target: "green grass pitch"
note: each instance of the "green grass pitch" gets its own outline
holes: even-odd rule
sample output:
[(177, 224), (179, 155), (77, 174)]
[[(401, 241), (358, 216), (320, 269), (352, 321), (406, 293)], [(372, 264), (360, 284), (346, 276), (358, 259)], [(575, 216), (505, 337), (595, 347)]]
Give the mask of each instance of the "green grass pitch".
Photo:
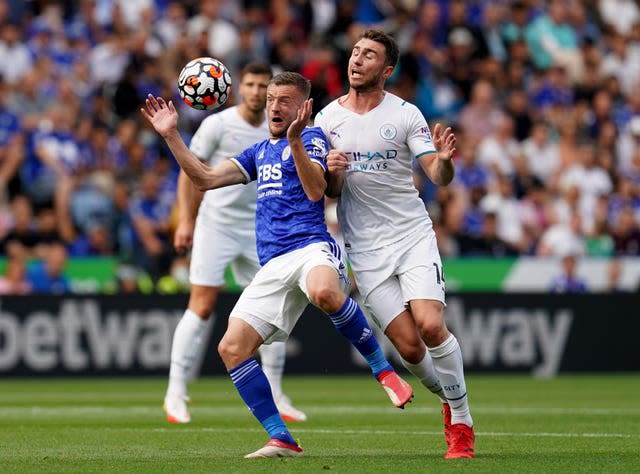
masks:
[(0, 472), (230, 473), (309, 473), (330, 471), (340, 473), (419, 473), (452, 471), (498, 473), (509, 472), (562, 473), (577, 472), (625, 473), (640, 472), (640, 378), (638, 374), (616, 375), (576, 375), (544, 380), (524, 376), (471, 374), (467, 380), (476, 433), (476, 459), (445, 461), (440, 408), (435, 398), (408, 376), (416, 391), (416, 399), (404, 410), (395, 409), (377, 384), (371, 377), (285, 376), (284, 389), (309, 416), (308, 422), (289, 425), (305, 451), (304, 458), (245, 460), (243, 455), (260, 447), (267, 440), (264, 432), (242, 403), (229, 379), (224, 377), (200, 379), (190, 385), (192, 424), (175, 426), (165, 423), (161, 409), (166, 382), (165, 378), (45, 379), (7, 379), (0, 381)]

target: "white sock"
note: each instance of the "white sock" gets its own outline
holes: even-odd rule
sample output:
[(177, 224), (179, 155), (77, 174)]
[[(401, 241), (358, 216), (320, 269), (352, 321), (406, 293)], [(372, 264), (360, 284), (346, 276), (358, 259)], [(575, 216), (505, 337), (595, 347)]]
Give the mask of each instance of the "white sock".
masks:
[(413, 364), (403, 359), (402, 358), (402, 363), (406, 369), (419, 379), (422, 384), (430, 391), (440, 398), (442, 403), (447, 403), (443, 390), (433, 365), (433, 361), (428, 351), (427, 351), (423, 359), (416, 364)]
[(284, 371), (286, 347), (286, 342), (274, 342), (270, 344), (264, 344), (259, 347), (259, 351), (262, 368), (270, 384), (275, 401), (283, 394), (282, 387), (282, 376)]
[(179, 396), (186, 396), (187, 392), (187, 381), (188, 375), (194, 360), (200, 349), (203, 331), (207, 323), (194, 312), (187, 309), (177, 325), (173, 337), (171, 353), (171, 361), (169, 375), (169, 382), (167, 392)]
[(468, 405), (468, 401), (463, 369), (463, 360), (460, 347), (457, 340), (453, 334), (440, 345), (434, 348), (428, 348), (430, 354), (433, 359), (435, 369), (444, 390), (445, 395), (451, 409), (452, 417), (452, 424), (464, 423), (469, 426), (473, 426), (473, 422)]

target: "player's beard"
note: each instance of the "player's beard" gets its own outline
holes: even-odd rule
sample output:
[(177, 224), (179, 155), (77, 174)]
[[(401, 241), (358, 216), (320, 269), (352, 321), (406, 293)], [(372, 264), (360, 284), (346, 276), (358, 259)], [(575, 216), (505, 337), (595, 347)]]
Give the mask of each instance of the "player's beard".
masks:
[(370, 79), (364, 82), (357, 85), (352, 85), (350, 80), (350, 87), (354, 90), (359, 93), (364, 93), (372, 91), (379, 89), (382, 82), (382, 71), (381, 71)]
[(245, 104), (250, 113), (254, 114), (258, 114), (264, 110), (266, 103), (264, 102), (257, 101), (255, 102), (245, 102)]
[(278, 139), (285, 138), (287, 133), (288, 127), (281, 130), (274, 131), (273, 127), (269, 127), (270, 134), (271, 138), (276, 139)]

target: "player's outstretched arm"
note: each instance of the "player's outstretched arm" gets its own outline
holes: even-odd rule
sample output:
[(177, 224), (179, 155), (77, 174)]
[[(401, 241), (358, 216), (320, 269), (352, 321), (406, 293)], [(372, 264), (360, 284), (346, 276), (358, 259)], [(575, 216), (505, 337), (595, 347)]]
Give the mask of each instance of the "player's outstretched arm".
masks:
[(164, 139), (180, 166), (200, 191), (246, 182), (246, 178), (240, 169), (229, 160), (225, 160), (213, 169), (201, 161), (188, 149), (177, 128), (178, 114), (172, 101), (167, 102), (161, 97), (156, 97), (149, 94), (145, 102), (145, 107), (140, 109), (142, 114), (152, 125), (158, 134)]
[(314, 202), (323, 198), (326, 187), (326, 181), (324, 175), (324, 171), (321, 166), (315, 163), (310, 160), (303, 142), (301, 138), (301, 134), (309, 121), (311, 115), (313, 100), (308, 98), (298, 110), (297, 117), (290, 125), (287, 131), (287, 137), (300, 181), (307, 197)]
[(456, 149), (455, 147), (456, 139), (451, 127), (447, 127), (443, 132), (440, 122), (434, 126), (433, 141), (436, 151), (436, 155), (432, 154), (424, 158), (418, 160), (425, 173), (434, 184), (441, 186), (446, 186), (452, 181), (455, 174), (455, 169), (453, 165), (452, 158)]

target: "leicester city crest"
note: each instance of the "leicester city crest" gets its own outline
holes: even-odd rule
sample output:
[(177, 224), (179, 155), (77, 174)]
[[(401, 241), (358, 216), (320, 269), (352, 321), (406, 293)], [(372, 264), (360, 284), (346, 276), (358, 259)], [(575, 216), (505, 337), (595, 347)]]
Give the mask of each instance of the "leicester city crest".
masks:
[(397, 131), (394, 125), (390, 124), (383, 124), (380, 129), (380, 135), (383, 139), (388, 140), (392, 140), (396, 137), (397, 133)]
[(286, 146), (283, 150), (281, 155), (281, 159), (282, 161), (286, 161), (290, 158), (291, 154), (291, 151), (290, 146)]

